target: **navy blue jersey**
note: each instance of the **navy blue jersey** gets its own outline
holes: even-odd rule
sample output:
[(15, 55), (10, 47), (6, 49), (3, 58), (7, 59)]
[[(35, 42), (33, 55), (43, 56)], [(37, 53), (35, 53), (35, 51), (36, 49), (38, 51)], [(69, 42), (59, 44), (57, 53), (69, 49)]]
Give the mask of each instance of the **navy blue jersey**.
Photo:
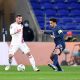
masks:
[(54, 37), (54, 41), (56, 45), (56, 46), (60, 44), (63, 45), (65, 45), (64, 35), (62, 30), (58, 27), (56, 25), (56, 27), (52, 29), (52, 34), (55, 38)]
[(54, 37), (54, 42), (56, 47), (60, 45), (61, 47), (62, 45), (62, 49), (63, 51), (65, 47), (65, 43), (63, 31), (57, 26), (54, 28), (52, 28), (52, 32), (48, 33), (54, 36), (55, 38)]

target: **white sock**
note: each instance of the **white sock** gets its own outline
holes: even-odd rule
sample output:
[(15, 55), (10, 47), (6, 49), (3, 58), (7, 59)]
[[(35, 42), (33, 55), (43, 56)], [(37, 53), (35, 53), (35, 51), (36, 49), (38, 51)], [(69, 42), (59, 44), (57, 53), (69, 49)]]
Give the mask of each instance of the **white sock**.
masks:
[(29, 60), (34, 70), (36, 67), (34, 58), (31, 54), (31, 56), (29, 56)]

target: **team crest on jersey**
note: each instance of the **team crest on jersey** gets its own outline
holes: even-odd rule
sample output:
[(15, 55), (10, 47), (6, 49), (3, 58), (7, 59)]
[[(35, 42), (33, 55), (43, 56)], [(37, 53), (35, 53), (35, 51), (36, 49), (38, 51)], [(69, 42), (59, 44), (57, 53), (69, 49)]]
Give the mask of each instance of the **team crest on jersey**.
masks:
[(61, 30), (58, 31), (59, 34), (64, 32)]

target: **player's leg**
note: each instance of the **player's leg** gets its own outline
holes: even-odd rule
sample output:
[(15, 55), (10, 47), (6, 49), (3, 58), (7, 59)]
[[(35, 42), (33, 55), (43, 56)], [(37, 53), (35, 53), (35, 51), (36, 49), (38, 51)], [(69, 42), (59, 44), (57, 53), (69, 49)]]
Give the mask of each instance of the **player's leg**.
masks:
[(59, 64), (58, 58), (59, 52), (60, 54), (60, 49), (57, 48), (56, 50), (55, 48), (55, 52), (53, 56), (53, 63), (57, 68), (58, 71), (62, 71), (62, 70)]
[(5, 70), (9, 70), (12, 63), (13, 54), (12, 56), (12, 54), (9, 54), (9, 60), (8, 58), (9, 66), (8, 64), (5, 68)]
[(25, 53), (27, 57), (28, 56), (30, 63), (32, 66), (34, 71), (39, 71), (39, 70), (36, 66), (34, 57), (30, 54), (30, 49), (24, 42), (20, 47), (20, 48), (24, 53), (24, 55)]
[(8, 60), (9, 66), (8, 64), (5, 68), (5, 70), (9, 70), (11, 66), (12, 62), (12, 57), (13, 59), (14, 53), (17, 51), (18, 47), (19, 46), (13, 46), (11, 45), (9, 49), (9, 55)]
[(13, 54), (9, 54), (9, 59), (8, 60), (10, 66), (12, 63), (12, 59), (14, 55)]
[[(54, 70), (58, 69), (57, 68), (56, 65), (50, 64), (47, 65), (52, 68)], [(53, 52), (55, 51), (53, 51), (50, 56), (50, 58), (53, 62), (53, 55), (54, 57)]]
[(62, 71), (62, 70), (59, 64), (58, 59), (58, 55), (60, 52), (61, 51), (57, 48), (56, 48), (51, 55), (50, 58), (53, 62), (53, 64), (49, 64), (53, 66), (51, 67), (55, 69), (55, 70)]

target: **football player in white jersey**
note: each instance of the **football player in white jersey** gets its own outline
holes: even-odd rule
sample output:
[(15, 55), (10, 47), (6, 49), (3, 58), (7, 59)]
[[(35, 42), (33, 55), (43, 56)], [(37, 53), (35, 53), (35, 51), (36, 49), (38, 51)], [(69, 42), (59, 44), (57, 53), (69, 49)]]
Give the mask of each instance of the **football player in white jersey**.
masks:
[(17, 15), (15, 19), (16, 21), (10, 25), (10, 34), (12, 38), (9, 50), (9, 65), (5, 67), (5, 70), (9, 70), (11, 66), (13, 55), (14, 57), (14, 52), (15, 54), (17, 50), (20, 49), (21, 49), (22, 52), (25, 52), (23, 53), (27, 55), (32, 66), (34, 71), (39, 71), (39, 70), (36, 66), (34, 58), (30, 53), (30, 49), (26, 44), (23, 39), (23, 25), (21, 24), (22, 22), (22, 16), (21, 15)]

